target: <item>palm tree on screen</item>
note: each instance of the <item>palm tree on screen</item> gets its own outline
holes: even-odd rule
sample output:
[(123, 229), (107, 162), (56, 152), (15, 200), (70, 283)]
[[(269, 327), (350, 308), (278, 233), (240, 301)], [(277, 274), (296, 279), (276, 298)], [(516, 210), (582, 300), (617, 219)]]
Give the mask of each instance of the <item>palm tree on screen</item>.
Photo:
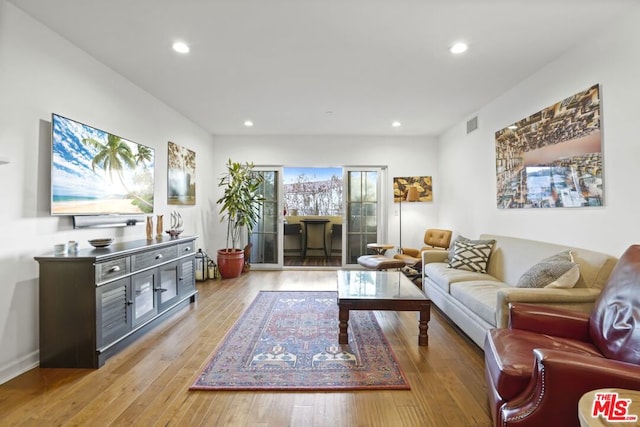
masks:
[(152, 152), (148, 147), (138, 146), (138, 152), (134, 154), (131, 149), (128, 143), (115, 135), (108, 134), (107, 141), (108, 142), (104, 143), (92, 138), (83, 138), (83, 143), (90, 147), (94, 148), (99, 151), (92, 159), (92, 168), (95, 172), (96, 166), (107, 172), (113, 183), (113, 174), (115, 173), (123, 187), (130, 195), (140, 202), (152, 209), (153, 204), (129, 190), (124, 179), (123, 171), (125, 168), (134, 169), (137, 164), (145, 165), (146, 161), (151, 160)]
[(134, 156), (135, 164), (138, 165), (146, 166), (146, 163), (151, 161), (153, 157), (153, 151), (148, 146), (138, 145), (137, 154)]

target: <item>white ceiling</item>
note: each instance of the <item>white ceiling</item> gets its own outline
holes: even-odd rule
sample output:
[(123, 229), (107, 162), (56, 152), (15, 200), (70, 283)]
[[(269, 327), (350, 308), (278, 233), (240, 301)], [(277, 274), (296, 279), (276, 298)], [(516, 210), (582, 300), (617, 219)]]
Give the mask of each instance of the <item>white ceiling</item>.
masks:
[[(468, 119), (475, 111), (544, 66), (572, 46), (593, 35), (638, 4), (637, 0), (68, 0), (10, 0), (17, 6), (103, 63), (214, 134), (437, 135), (459, 121)], [(464, 56), (452, 56), (447, 48), (457, 40), (465, 40), (471, 48)], [(173, 41), (180, 39), (191, 45), (191, 54), (181, 56), (170, 49)], [(254, 120), (254, 128), (244, 128), (244, 119)], [(404, 126), (392, 129), (391, 121), (400, 120)]]

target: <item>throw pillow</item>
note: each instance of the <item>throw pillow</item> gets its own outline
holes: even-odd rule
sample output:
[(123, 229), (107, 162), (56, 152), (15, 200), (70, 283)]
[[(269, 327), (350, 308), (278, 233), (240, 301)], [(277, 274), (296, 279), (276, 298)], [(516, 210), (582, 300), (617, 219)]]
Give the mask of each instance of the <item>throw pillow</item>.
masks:
[(452, 258), (448, 263), (448, 267), (476, 272), (486, 273), (487, 264), (490, 256), (493, 245), (493, 243), (469, 243), (461, 241), (456, 241), (454, 244), (454, 254)]
[(458, 235), (450, 247), (448, 257), (446, 261), (448, 262), (452, 261), (455, 254), (455, 243), (458, 242), (478, 244), (488, 244), (492, 245), (496, 243), (494, 239), (484, 240), (473, 240), (465, 237), (461, 235)]
[(580, 265), (576, 264), (564, 274), (549, 284), (544, 287), (546, 288), (571, 288), (578, 282), (580, 275), (580, 271), (579, 266)]
[(533, 266), (520, 277), (516, 286), (520, 288), (541, 288), (545, 287), (556, 288), (568, 288), (573, 287), (579, 278), (579, 266), (573, 262), (573, 258), (570, 251), (565, 251), (542, 260)]

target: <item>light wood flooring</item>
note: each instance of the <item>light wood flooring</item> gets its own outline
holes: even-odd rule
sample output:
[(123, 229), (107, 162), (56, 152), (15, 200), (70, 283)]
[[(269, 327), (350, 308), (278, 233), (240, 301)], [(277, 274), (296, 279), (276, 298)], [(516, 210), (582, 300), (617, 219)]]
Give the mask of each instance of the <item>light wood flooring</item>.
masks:
[(491, 426), (486, 394), (482, 351), (457, 331), (433, 307), (429, 330), (429, 347), (417, 346), (417, 312), (375, 312), (380, 324), (411, 384), (411, 390), (332, 392), (235, 392), (189, 391), (189, 387), (218, 343), (260, 290), (334, 290), (336, 273), (332, 271), (252, 271), (236, 279), (198, 282), (198, 301), (168, 319), (145, 336), (110, 359), (99, 370), (61, 369), (34, 369), (0, 386), (0, 425), (5, 426), (316, 426)]

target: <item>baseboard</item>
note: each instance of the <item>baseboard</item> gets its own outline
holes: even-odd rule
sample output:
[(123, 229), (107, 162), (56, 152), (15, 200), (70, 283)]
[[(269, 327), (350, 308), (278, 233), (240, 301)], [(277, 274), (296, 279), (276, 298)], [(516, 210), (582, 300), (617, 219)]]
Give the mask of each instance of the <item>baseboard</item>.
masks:
[(39, 366), (39, 351), (35, 351), (8, 364), (4, 366), (0, 366), (0, 384), (3, 384), (20, 375), (27, 371)]

